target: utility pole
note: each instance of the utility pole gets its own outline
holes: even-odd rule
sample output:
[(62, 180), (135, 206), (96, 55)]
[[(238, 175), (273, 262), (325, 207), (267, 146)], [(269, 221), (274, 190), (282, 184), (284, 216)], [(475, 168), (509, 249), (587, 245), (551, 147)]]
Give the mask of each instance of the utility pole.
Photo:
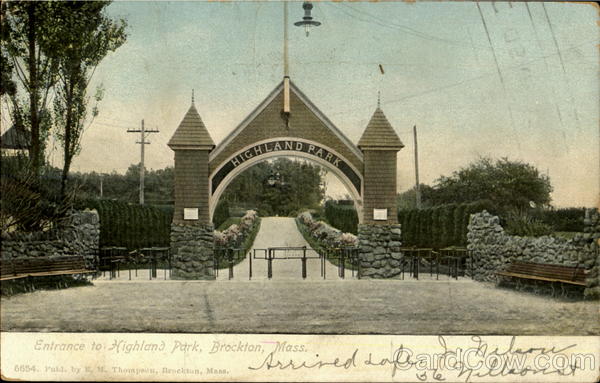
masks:
[(142, 118), (141, 125), (141, 129), (128, 129), (127, 132), (132, 133), (140, 133), (140, 140), (136, 143), (141, 145), (140, 175), (139, 198), (139, 202), (142, 206), (144, 203), (144, 191), (145, 163), (145, 145), (151, 143), (148, 141), (146, 141), (147, 135), (151, 133), (158, 133), (159, 130), (145, 130), (144, 120)]
[(421, 209), (421, 203), (420, 184), (419, 179), (418, 158), (418, 154), (417, 133), (416, 126), (415, 124), (413, 128), (414, 144), (415, 169), (416, 184), (415, 188), (416, 198), (416, 205), (417, 209)]
[(99, 184), (100, 199), (104, 198), (103, 197), (103, 174), (100, 174), (100, 186)]

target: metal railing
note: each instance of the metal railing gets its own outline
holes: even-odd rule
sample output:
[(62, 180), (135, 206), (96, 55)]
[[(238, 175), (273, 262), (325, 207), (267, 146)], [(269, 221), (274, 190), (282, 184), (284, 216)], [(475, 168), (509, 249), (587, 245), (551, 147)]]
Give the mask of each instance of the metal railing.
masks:
[(426, 248), (409, 248), (405, 247), (400, 249), (404, 256), (401, 262), (401, 271), (402, 279), (404, 279), (405, 271), (408, 270), (411, 276), (416, 279), (419, 279), (421, 266), (428, 266), (430, 275), (432, 278), (435, 270), (436, 279), (438, 279), (441, 272), (440, 266), (446, 269), (448, 276), (457, 280), (461, 273), (466, 276), (467, 266), (469, 269), (469, 274), (472, 275), (472, 269), (473, 265), (472, 252), (464, 248), (444, 248), (440, 249)]
[(219, 270), (226, 267), (228, 270), (228, 279), (234, 279), (234, 266), (246, 257), (245, 250), (240, 248), (220, 248), (218, 247), (214, 249), (213, 262), (214, 262), (213, 266), (216, 278), (219, 276)]
[(98, 261), (98, 270), (104, 274), (108, 271), (110, 280), (119, 277), (121, 268), (128, 270), (128, 279), (132, 280), (132, 268), (136, 278), (138, 275), (138, 270), (146, 266), (148, 270), (150, 280), (158, 278), (158, 264), (162, 263), (164, 267), (164, 280), (171, 276), (172, 262), (170, 247), (153, 247), (137, 249), (130, 251), (126, 247), (107, 246), (99, 248)]

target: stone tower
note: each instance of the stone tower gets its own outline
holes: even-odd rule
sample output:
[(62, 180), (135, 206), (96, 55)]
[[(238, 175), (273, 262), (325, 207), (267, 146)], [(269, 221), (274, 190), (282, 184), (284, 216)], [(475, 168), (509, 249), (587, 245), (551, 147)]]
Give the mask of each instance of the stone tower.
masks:
[(174, 151), (175, 195), (175, 205), (171, 231), (172, 275), (173, 279), (214, 279), (213, 260), (213, 227), (209, 217), (209, 192), (208, 185), (209, 163), (209, 154), (215, 146), (194, 104), (192, 95), (192, 104), (179, 126), (168, 143), (169, 147)]
[(404, 146), (381, 109), (378, 105), (358, 143), (358, 147), (362, 150), (364, 163), (363, 174), (364, 180), (363, 203), (363, 223), (359, 225), (359, 237), (361, 257), (362, 276), (374, 278), (387, 278), (395, 276), (399, 271), (401, 231), (397, 218), (397, 204), (396, 200), (397, 186), (396, 178), (397, 168), (397, 152)]

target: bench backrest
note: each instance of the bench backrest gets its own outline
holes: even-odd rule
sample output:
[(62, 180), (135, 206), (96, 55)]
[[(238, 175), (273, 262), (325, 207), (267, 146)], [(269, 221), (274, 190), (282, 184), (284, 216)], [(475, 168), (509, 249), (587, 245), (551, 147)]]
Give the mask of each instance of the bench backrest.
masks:
[(85, 262), (83, 256), (63, 256), (59, 257), (38, 257), (22, 258), (11, 260), (13, 268), (13, 273), (18, 274), (61, 271), (80, 270), (86, 269)]
[(7, 260), (0, 259), (0, 275), (15, 275), (13, 263), (11, 261)]
[(585, 273), (583, 267), (576, 267), (560, 265), (546, 264), (542, 264), (517, 261), (510, 264), (506, 270), (507, 272), (525, 274), (534, 276), (559, 279), (571, 281), (585, 282)]

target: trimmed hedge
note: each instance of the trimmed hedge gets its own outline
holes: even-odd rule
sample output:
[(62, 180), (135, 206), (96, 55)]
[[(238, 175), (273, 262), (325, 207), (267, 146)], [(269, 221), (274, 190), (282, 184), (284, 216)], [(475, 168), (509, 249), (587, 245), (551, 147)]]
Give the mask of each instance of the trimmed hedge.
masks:
[(534, 216), (552, 227), (555, 231), (568, 232), (583, 232), (584, 228), (585, 208), (560, 208), (562, 209), (550, 210), (545, 210), (540, 213), (534, 214)]
[(213, 224), (215, 228), (219, 227), (226, 221), (230, 218), (229, 203), (225, 200), (220, 200), (217, 204), (214, 214), (213, 219)]
[(466, 246), (467, 242), (467, 228), (469, 221), (470, 214), (476, 213), (485, 210), (492, 213), (496, 210), (491, 202), (486, 200), (465, 204), (451, 204), (436, 206), (431, 208), (423, 209), (403, 210), (398, 212), (398, 220), (402, 227), (402, 242), (403, 246), (409, 246), (439, 248), (451, 246)]
[(89, 200), (78, 202), (81, 208), (97, 209), (100, 220), (100, 246), (114, 246), (125, 247), (131, 250), (147, 247), (166, 247), (170, 245), (170, 236), (173, 207), (160, 206), (160, 208), (149, 205), (141, 205), (111, 200)]
[(327, 221), (330, 225), (344, 232), (351, 233), (356, 235), (358, 231), (358, 215), (351, 200), (350, 204), (346, 201), (336, 201), (330, 200), (325, 203), (324, 215)]

